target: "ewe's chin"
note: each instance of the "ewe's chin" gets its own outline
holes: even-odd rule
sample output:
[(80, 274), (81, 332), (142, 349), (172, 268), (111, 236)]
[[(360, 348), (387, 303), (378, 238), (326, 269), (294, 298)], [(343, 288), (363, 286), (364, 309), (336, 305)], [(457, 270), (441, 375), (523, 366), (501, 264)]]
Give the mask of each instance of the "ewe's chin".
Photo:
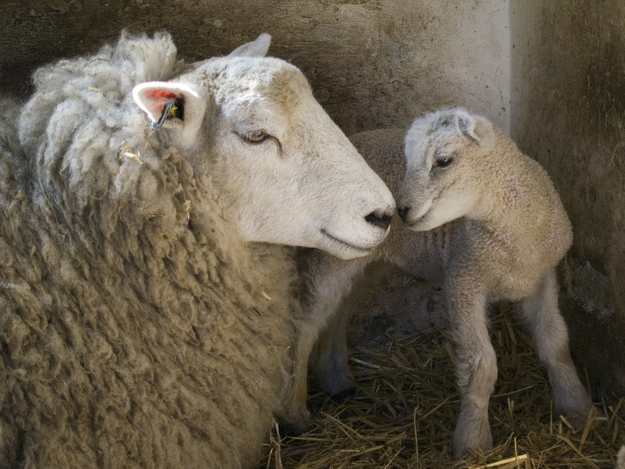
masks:
[(322, 237), (317, 248), (325, 251), (343, 260), (348, 260), (366, 256), (372, 253), (373, 247), (363, 247), (351, 242), (343, 240), (334, 236), (325, 230), (321, 230)]
[(373, 240), (353, 239), (347, 234), (338, 234), (317, 226), (309, 226), (302, 232), (295, 230), (275, 230), (259, 229), (249, 224), (239, 231), (244, 242), (257, 242), (314, 248), (325, 251), (334, 256), (344, 260), (349, 260), (370, 255), (374, 248), (384, 240), (385, 234), (377, 237)]

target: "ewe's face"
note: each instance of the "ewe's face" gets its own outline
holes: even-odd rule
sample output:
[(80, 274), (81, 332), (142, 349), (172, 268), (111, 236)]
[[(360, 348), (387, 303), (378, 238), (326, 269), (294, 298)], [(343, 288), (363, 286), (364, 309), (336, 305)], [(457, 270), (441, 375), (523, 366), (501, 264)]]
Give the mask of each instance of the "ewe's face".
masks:
[(474, 169), (479, 162), (479, 147), (488, 143), (476, 129), (481, 131), (485, 121), (475, 117), (461, 110), (452, 110), (428, 115), (415, 121), (406, 136), (405, 150), (407, 161), (407, 172), (397, 200), (398, 211), (406, 224), (414, 231), (424, 231), (429, 230), (466, 215), (470, 216), (480, 195), (480, 181)]
[[(240, 232), (246, 240), (277, 243), (320, 248), (345, 259), (366, 255), (385, 238), (394, 208), (391, 192), (367, 165), (348, 140), (315, 100), (303, 75), (296, 69), (274, 59), (264, 59), (262, 66), (256, 66), (238, 80), (226, 79), (214, 94), (219, 111), (210, 125), (214, 127), (216, 137), (212, 152), (215, 156), (215, 171), (231, 212), (237, 219)], [(241, 81), (245, 86), (232, 86)]]
[(394, 207), (392, 195), (380, 178), (371, 170), (349, 141), (316, 101), (303, 75), (294, 67), (281, 60), (270, 58), (229, 56), (204, 62), (177, 82), (159, 84), (160, 88), (153, 88), (150, 83), (135, 88), (135, 99), (153, 120), (157, 120), (165, 108), (159, 99), (167, 100), (168, 92), (176, 96), (169, 98), (185, 109), (177, 117), (165, 119), (163, 131), (172, 133), (171, 138), (180, 145), (199, 157), (198, 170), (212, 175), (229, 215), (236, 222), (240, 234), (246, 241), (275, 243), (319, 248), (345, 259), (364, 256), (385, 239)]

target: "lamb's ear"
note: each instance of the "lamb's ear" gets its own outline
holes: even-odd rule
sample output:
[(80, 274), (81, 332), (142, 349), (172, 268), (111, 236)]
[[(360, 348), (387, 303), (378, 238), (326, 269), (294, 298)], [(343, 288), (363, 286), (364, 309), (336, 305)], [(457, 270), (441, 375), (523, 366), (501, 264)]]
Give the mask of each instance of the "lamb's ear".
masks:
[(406, 157), (407, 161), (415, 157), (417, 150), (417, 145), (421, 134), (415, 130), (416, 128), (415, 123), (406, 134), (404, 141), (404, 156)]
[(474, 116), (463, 110), (458, 110), (456, 113), (456, 125), (459, 131), (467, 137), (479, 144), (481, 146), (485, 146), (489, 144), (494, 136), (491, 124), (486, 120), (478, 116)]
[(269, 34), (263, 33), (256, 40), (252, 42), (247, 43), (234, 50), (233, 52), (229, 54), (229, 57), (265, 57), (268, 51), (270, 44), (271, 40), (271, 36)]
[(200, 129), (206, 113), (206, 100), (195, 90), (189, 85), (182, 83), (156, 82), (145, 82), (134, 87), (132, 94), (135, 101), (151, 120), (154, 128), (162, 126), (166, 128), (178, 129), (181, 133), (181, 141), (189, 145), (194, 144), (197, 133)]

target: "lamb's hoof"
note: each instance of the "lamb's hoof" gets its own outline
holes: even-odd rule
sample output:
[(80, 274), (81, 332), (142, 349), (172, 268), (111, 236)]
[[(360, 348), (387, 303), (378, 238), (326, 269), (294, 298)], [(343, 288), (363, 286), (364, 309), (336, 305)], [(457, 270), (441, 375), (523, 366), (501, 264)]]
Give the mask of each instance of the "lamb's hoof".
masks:
[(590, 424), (590, 428), (594, 428), (601, 424), (607, 420), (605, 416), (595, 407), (593, 406), (588, 413), (572, 412), (563, 416), (563, 417), (575, 430), (579, 430), (585, 427)]
[(311, 423), (311, 419), (305, 419), (307, 420), (296, 423), (280, 423), (279, 427), (280, 431), (280, 435), (283, 437), (294, 437), (299, 436), (307, 432), (310, 427)]
[(280, 436), (298, 436), (307, 431), (311, 424), (311, 415), (305, 405), (295, 405), (291, 403), (285, 407), (282, 412), (276, 414), (276, 418), (279, 424)]
[(352, 396), (355, 392), (354, 382), (349, 371), (345, 372), (341, 372), (335, 371), (322, 373), (318, 371), (317, 374), (317, 381), (320, 388), (334, 400), (336, 401), (334, 396), (338, 396), (338, 399), (344, 400), (344, 398)]
[(471, 457), (477, 459), (481, 453), (484, 453), (491, 450), (493, 447), (492, 443), (490, 444), (486, 444), (471, 446), (462, 446), (458, 447), (454, 446), (454, 456), (455, 460), (460, 460), (466, 456)]
[(487, 422), (480, 426), (480, 420), (472, 420), (466, 419), (460, 420), (454, 433), (453, 450), (455, 459), (459, 460), (468, 455), (476, 453), (482, 453), (493, 449), (493, 441), (490, 428)]
[(340, 404), (347, 400), (350, 397), (354, 396), (356, 392), (356, 390), (354, 386), (350, 386), (350, 387), (339, 392), (335, 393), (330, 396), (330, 397), (334, 403)]
[(625, 469), (625, 444), (620, 450), (617, 456), (617, 464), (616, 469)]
[(563, 415), (563, 417), (575, 430), (579, 430), (583, 428), (586, 424), (588, 416), (578, 413), (571, 413), (573, 414)]

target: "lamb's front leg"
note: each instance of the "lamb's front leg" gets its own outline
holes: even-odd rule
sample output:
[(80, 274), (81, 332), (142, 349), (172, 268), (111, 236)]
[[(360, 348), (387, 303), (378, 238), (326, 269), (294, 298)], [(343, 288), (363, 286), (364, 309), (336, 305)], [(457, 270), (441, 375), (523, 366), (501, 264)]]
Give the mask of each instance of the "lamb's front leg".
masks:
[(457, 287), (449, 290), (449, 312), (452, 335), (455, 345), (455, 368), (461, 396), (461, 404), (460, 413), (454, 435), (454, 455), (458, 460), (465, 455), (468, 448), (484, 451), (492, 448), (493, 443), (488, 418), (489, 401), (497, 376), (496, 356), (489, 335), (486, 314), (486, 297), (480, 293), (472, 293)]
[(558, 289), (555, 270), (551, 269), (542, 279), (535, 295), (524, 300), (522, 304), (522, 312), (525, 318), (529, 323), (532, 335), (541, 361), (546, 365), (554, 394), (555, 409), (557, 413), (566, 415), (577, 414), (573, 421), (578, 425), (583, 424), (593, 406), (592, 399), (580, 381), (570, 354), (567, 328), (558, 308)]
[(348, 362), (349, 358), (346, 338), (349, 315), (346, 310), (339, 308), (329, 321), (326, 327), (320, 335), (316, 345), (310, 357), (310, 364), (313, 369), (319, 385), (323, 391), (337, 399), (342, 399), (352, 394), (354, 389), (353, 381)]
[(339, 259), (321, 251), (314, 250), (309, 252), (303, 263), (302, 269), (306, 278), (303, 297), (304, 320), (301, 322), (295, 346), (295, 361), (291, 392), (286, 405), (286, 416), (281, 419), (291, 427), (294, 432), (304, 432), (309, 424), (310, 415), (306, 407), (308, 393), (307, 384), (307, 370), (311, 353), (320, 333), (327, 325), (329, 320), (336, 312), (342, 301), (350, 290), (354, 280), (370, 261), (367, 257), (347, 261)]

